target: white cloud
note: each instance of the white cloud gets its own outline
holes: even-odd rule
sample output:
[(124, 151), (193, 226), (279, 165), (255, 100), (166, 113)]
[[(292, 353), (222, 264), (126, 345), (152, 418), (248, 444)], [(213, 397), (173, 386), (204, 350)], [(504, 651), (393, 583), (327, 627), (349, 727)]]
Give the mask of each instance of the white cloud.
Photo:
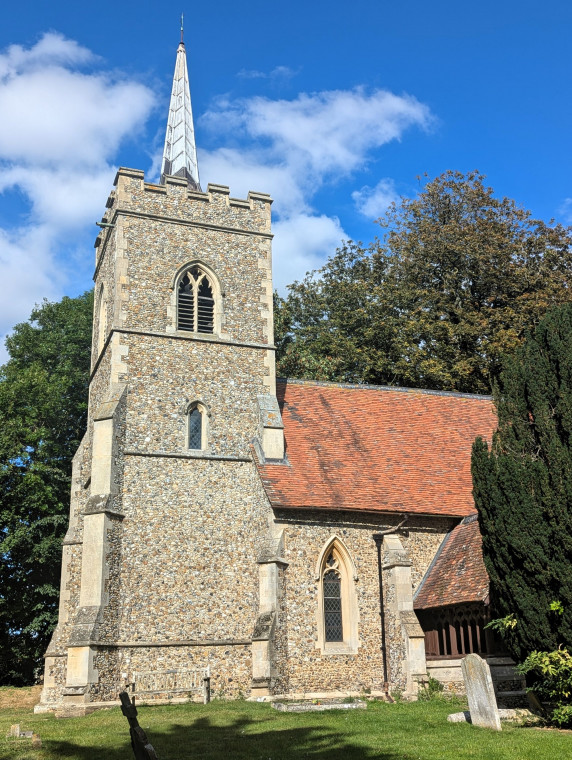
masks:
[(110, 81), (108, 76), (100, 74), (85, 74), (56, 65), (47, 65), (42, 69), (3, 78), (0, 82), (0, 157), (13, 161), (34, 162), (52, 165), (85, 163), (96, 164), (113, 155), (127, 129), (136, 125), (148, 114), (152, 101), (151, 93), (143, 86), (137, 83)]
[(399, 201), (399, 196), (395, 188), (394, 181), (390, 178), (386, 178), (379, 181), (375, 187), (364, 186), (359, 190), (353, 192), (352, 197), (359, 212), (366, 217), (370, 219), (377, 219), (382, 215), (393, 202)]
[(57, 268), (53, 266), (53, 260), (50, 252), (51, 242), (47, 237), (46, 228), (33, 227), (26, 230), (17, 230), (12, 234), (0, 229), (0, 265), (3, 296), (0, 300), (0, 324), (12, 326), (16, 322), (28, 316), (34, 302), (30, 303), (29, 292), (37, 294), (35, 301), (40, 301), (43, 297), (52, 298), (58, 295), (61, 284)]
[(374, 151), (390, 141), (399, 139), (408, 127), (430, 128), (433, 118), (427, 107), (409, 95), (397, 96), (382, 89), (367, 93), (363, 87), (352, 90), (302, 94), (290, 101), (258, 97), (237, 100), (219, 99), (203, 117), (200, 123), (220, 139), (230, 141), (239, 134), (251, 139), (246, 148), (223, 148), (201, 155), (201, 174), (216, 181), (237, 182), (231, 186), (233, 194), (256, 188), (266, 188), (276, 199), (276, 212), (280, 218), (312, 209), (312, 199), (325, 182), (333, 182), (364, 168), (371, 159)]
[(305, 173), (322, 179), (329, 174), (348, 174), (363, 166), (367, 162), (371, 150), (401, 137), (402, 133), (410, 126), (430, 127), (432, 119), (429, 109), (409, 95), (398, 96), (386, 91), (378, 90), (368, 93), (363, 87), (348, 91), (331, 91), (312, 94), (301, 94), (294, 100), (275, 100), (259, 97), (234, 101), (219, 100), (203, 118), (203, 123), (212, 130), (222, 135), (235, 133), (240, 130), (267, 147), (269, 154), (284, 161), (300, 174)]
[(272, 80), (283, 79), (289, 79), (296, 75), (299, 71), (286, 66), (281, 65), (276, 67), (269, 72), (265, 72), (258, 70), (254, 70), (242, 69), (237, 73), (237, 77), (244, 79), (268, 79)]
[(230, 186), (233, 197), (246, 197), (249, 190), (270, 193), (276, 201), (275, 206), (276, 212), (285, 215), (308, 208), (309, 197), (295, 171), (285, 162), (276, 161), (263, 150), (247, 149), (221, 148), (211, 152), (199, 152), (199, 159), (201, 178), (206, 178), (215, 183), (220, 182)]
[(54, 265), (51, 236), (44, 225), (16, 230), (9, 232), (0, 228), (0, 280), (2, 284), (2, 297), (0, 301), (0, 365), (9, 358), (4, 345), (4, 340), (9, 331), (16, 323), (27, 319), (35, 303), (39, 303), (45, 298), (56, 299), (61, 296), (63, 281), (60, 268)]
[[(301, 94), (294, 100), (273, 100), (261, 97), (231, 101), (227, 98), (217, 100), (201, 120), (201, 126), (209, 130), (220, 140), (231, 142), (239, 135), (245, 139), (246, 147), (225, 147), (199, 155), (202, 179), (229, 184), (233, 195), (245, 197), (249, 189), (269, 192), (275, 200), (273, 212), (277, 219), (274, 225), (274, 262), (275, 284), (280, 289), (309, 270), (321, 266), (328, 255), (332, 254), (345, 236), (338, 219), (319, 214), (313, 206), (315, 196), (323, 185), (348, 177), (366, 167), (376, 150), (392, 140), (399, 140), (406, 129), (415, 126), (427, 130), (434, 121), (429, 109), (410, 95), (397, 96), (384, 90), (366, 91), (364, 87), (351, 90)], [(390, 179), (384, 179), (374, 188), (365, 187), (353, 193), (353, 199), (361, 213), (377, 217), (397, 195)]]
[(63, 35), (53, 32), (44, 35), (32, 48), (27, 49), (19, 45), (9, 46), (4, 53), (0, 54), (0, 78), (18, 75), (25, 71), (30, 71), (46, 65), (61, 65), (84, 64), (98, 59), (93, 53), (73, 40), (66, 39)]
[[(100, 215), (103, 202), (110, 188), (115, 168), (112, 163), (121, 141), (136, 134), (154, 106), (154, 94), (142, 84), (102, 70), (82, 71), (80, 67), (99, 61), (89, 50), (57, 34), (49, 33), (30, 49), (14, 45), (0, 54), (0, 193), (17, 193), (23, 195), (30, 207), (27, 223), (0, 230), (0, 278), (4, 284), (0, 318), (0, 335), (4, 335), (17, 322), (27, 318), (33, 306), (45, 298), (61, 297), (66, 282), (72, 275), (70, 262), (62, 261), (61, 256), (72, 234), (76, 235)], [(0, 362), (6, 356), (0, 352)]]
[(285, 293), (287, 285), (304, 277), (305, 273), (320, 267), (327, 256), (332, 254), (343, 240), (347, 237), (338, 219), (322, 215), (294, 214), (275, 223), (273, 228), (275, 236), (273, 246), (273, 285), (281, 294)]
[(26, 195), (33, 208), (33, 218), (52, 233), (76, 228), (90, 221), (95, 221), (101, 214), (104, 202), (111, 188), (114, 168), (105, 161), (83, 172), (84, 167), (65, 166), (49, 168), (40, 166), (28, 165), (13, 166), (5, 170), (0, 169), (0, 191), (11, 187), (17, 188)]
[(562, 216), (564, 224), (572, 224), (572, 198), (566, 198), (558, 209), (558, 213)]

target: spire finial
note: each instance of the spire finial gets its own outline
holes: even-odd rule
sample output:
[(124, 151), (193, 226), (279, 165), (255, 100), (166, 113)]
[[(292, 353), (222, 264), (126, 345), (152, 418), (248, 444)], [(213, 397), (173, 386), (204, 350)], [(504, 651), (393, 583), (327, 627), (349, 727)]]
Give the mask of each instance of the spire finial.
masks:
[(181, 30), (180, 28), (181, 34), (181, 44), (184, 44), (184, 15), (185, 14), (181, 13)]

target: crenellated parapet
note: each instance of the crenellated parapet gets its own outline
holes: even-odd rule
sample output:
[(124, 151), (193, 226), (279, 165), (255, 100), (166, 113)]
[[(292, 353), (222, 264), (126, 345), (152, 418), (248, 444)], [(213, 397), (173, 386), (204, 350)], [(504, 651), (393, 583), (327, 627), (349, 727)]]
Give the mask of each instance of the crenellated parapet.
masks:
[[(110, 194), (103, 223), (114, 224), (117, 216), (122, 214), (153, 218), (176, 223), (200, 226), (246, 234), (254, 234), (271, 238), (271, 197), (267, 194), (250, 191), (246, 199), (231, 198), (229, 186), (209, 183), (206, 193), (192, 190), (184, 178), (166, 176), (164, 184), (146, 183), (143, 171), (125, 168), (119, 168), (114, 181), (116, 189)], [(97, 240), (96, 247), (100, 253), (110, 228), (104, 227)]]

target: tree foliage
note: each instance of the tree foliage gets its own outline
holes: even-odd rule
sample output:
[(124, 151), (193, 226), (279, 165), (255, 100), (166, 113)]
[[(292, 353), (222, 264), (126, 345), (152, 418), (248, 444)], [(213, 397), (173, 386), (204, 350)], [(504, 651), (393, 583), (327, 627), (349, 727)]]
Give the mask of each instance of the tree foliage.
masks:
[(87, 406), (92, 316), (92, 293), (87, 293), (77, 298), (65, 298), (59, 303), (45, 302), (33, 311), (29, 322), (18, 324), (6, 342), (10, 358), (0, 371), (0, 683), (24, 684), (31, 682), (34, 670), (39, 666), (56, 618), (62, 539), (67, 522), (71, 461), (85, 428)]
[(537, 221), (508, 198), (497, 199), (480, 174), (448, 172), (427, 183), (417, 197), (393, 205), (379, 221), (384, 235), (368, 246), (350, 242), (343, 246), (323, 267), (290, 286), (287, 299), (277, 299), (277, 322), (281, 326), (278, 365), (281, 374), (318, 379), (400, 385), (470, 392), (490, 392), (492, 378), (498, 376), (504, 354), (513, 352), (552, 304), (571, 301), (569, 283), (572, 277), (572, 229)]
[(491, 602), (494, 615), (512, 621), (505, 631), (505, 642), (519, 661), (535, 650), (556, 650), (560, 645), (572, 647), (572, 304), (565, 304), (550, 311), (504, 369), (494, 394), (500, 422), (490, 449), (481, 438), (473, 446), (472, 467), (475, 503), (479, 513), (485, 564), (491, 581)]
[(534, 680), (534, 690), (539, 697), (550, 705), (549, 714), (551, 722), (562, 728), (572, 726), (572, 656), (566, 648), (559, 648), (551, 652), (539, 651), (532, 651), (517, 669), (521, 674), (531, 674)]

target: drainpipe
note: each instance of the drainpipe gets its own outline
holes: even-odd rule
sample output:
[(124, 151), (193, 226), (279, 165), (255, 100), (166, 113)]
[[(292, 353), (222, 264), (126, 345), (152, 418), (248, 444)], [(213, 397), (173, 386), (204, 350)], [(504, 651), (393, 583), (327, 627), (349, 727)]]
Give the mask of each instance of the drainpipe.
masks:
[(395, 533), (408, 521), (408, 515), (403, 512), (401, 521), (395, 526), (373, 534), (372, 536), (377, 548), (378, 573), (379, 583), (380, 612), (381, 630), (381, 646), (383, 666), (384, 686), (384, 692), (389, 702), (395, 702), (389, 693), (389, 677), (387, 657), (386, 635), (385, 628), (385, 617), (383, 587), (382, 572), (382, 564), (381, 549), (384, 535)]
[(377, 550), (378, 575), (379, 581), (379, 595), (381, 630), (381, 646), (383, 669), (383, 676), (384, 682), (383, 689), (386, 696), (390, 701), (393, 701), (389, 693), (389, 680), (387, 656), (384, 601), (382, 571), (382, 561), (381, 550), (383, 539), (383, 533), (374, 533), (372, 537), (375, 542)]

